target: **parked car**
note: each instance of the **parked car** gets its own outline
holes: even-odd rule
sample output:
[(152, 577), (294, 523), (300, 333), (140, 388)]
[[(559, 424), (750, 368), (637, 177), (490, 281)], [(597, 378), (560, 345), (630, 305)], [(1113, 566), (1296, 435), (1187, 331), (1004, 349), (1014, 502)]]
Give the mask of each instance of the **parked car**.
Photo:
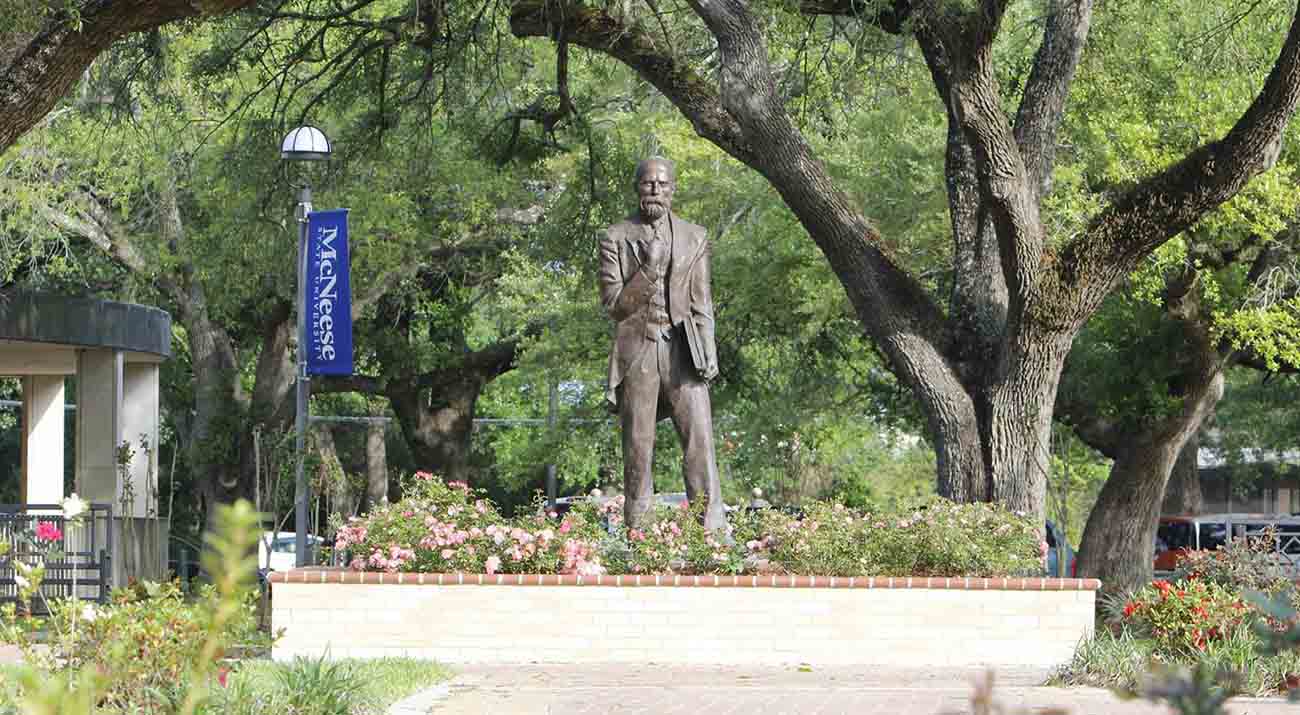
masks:
[[(263, 532), (258, 540), (259, 563), (259, 572), (283, 570), (288, 570), (296, 567), (296, 532), (268, 532)], [(308, 534), (308, 541), (313, 551), (319, 548), (325, 541), (322, 537)]]
[(1258, 535), (1271, 528), (1274, 532), (1275, 564), (1279, 571), (1293, 577), (1300, 574), (1300, 517), (1292, 515), (1279, 515), (1232, 513), (1218, 513), (1201, 515), (1165, 516), (1159, 521), (1154, 549), (1154, 569), (1156, 577), (1166, 577), (1172, 574), (1181, 560), (1190, 552), (1200, 550), (1212, 551), (1226, 545), (1229, 540)]
[[(1077, 573), (1076, 553), (1069, 544), (1065, 534), (1050, 520), (1046, 520), (1045, 539), (1048, 546), (1047, 563), (1045, 571), (1048, 577), (1075, 577)], [(1063, 554), (1065, 558), (1063, 569), (1061, 558)]]

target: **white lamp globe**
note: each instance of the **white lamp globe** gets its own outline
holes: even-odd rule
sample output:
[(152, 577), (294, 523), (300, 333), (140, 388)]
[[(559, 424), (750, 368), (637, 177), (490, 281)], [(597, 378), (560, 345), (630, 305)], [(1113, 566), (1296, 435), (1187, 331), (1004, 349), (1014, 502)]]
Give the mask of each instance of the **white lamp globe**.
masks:
[(292, 130), (285, 137), (282, 143), (281, 158), (289, 160), (307, 160), (311, 161), (328, 159), (331, 153), (331, 147), (328, 139), (321, 130), (313, 126), (305, 125)]

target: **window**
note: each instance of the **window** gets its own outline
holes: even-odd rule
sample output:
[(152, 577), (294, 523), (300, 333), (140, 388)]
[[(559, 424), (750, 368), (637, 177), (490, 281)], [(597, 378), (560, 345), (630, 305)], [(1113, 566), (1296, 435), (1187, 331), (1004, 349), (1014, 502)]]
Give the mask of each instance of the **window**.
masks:
[(1169, 522), (1159, 524), (1157, 535), (1157, 547), (1160, 551), (1195, 548), (1195, 544), (1192, 543), (1192, 525), (1185, 522)]

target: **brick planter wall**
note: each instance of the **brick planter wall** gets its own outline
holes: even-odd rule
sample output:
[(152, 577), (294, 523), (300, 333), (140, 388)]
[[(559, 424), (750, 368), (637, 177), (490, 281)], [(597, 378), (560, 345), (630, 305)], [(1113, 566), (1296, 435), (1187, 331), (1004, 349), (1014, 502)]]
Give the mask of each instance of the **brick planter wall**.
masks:
[(567, 576), (452, 574), (387, 574), (310, 568), (271, 574), (273, 629), (286, 629), (272, 652), (277, 660), (298, 655), (344, 657), (413, 656), (453, 663), (579, 662), (639, 662), (771, 665), (794, 663), (855, 665), (1052, 667), (1069, 660), (1078, 641), (1093, 631), (1096, 579), (867, 578), (784, 576)]

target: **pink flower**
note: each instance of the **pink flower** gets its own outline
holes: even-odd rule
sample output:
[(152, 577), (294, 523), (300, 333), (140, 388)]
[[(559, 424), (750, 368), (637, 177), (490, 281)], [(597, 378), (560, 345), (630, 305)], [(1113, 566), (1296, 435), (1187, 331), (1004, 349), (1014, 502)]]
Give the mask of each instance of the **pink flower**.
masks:
[(564, 534), (569, 533), (572, 529), (572, 523), (567, 519), (563, 522), (562, 522), (559, 528), (559, 533)]
[(447, 484), (448, 488), (457, 489), (467, 493), (469, 492), (469, 487), (467, 483), (463, 481), (452, 481)]
[(425, 471), (417, 471), (414, 476), (418, 479), (426, 481), (430, 481), (434, 479), (434, 475), (432, 473)]
[(218, 670), (218, 681), (221, 687), (227, 687), (227, 680), (229, 672), (228, 668), (223, 667)]
[(63, 534), (53, 522), (38, 522), (36, 529), (36, 536), (39, 540), (52, 542), (62, 540)]
[(442, 549), (440, 554), (443, 559), (451, 559), (454, 553), (452, 549)]
[(501, 559), (495, 555), (491, 555), (485, 562), (485, 570), (488, 575), (494, 574), (501, 567)]

